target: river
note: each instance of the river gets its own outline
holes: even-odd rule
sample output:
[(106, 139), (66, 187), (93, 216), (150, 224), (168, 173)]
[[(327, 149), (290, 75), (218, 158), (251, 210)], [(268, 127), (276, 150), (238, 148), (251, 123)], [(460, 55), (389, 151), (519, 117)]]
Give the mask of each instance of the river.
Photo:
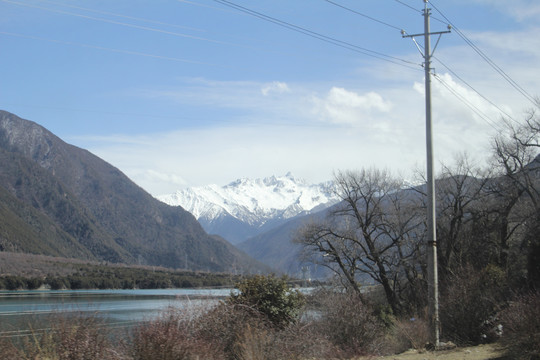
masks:
[(157, 290), (82, 290), (70, 291), (66, 290), (54, 291), (0, 291), (0, 337), (28, 336), (31, 328), (47, 326), (47, 321), (51, 316), (70, 313), (104, 317), (110, 326), (117, 327), (129, 327), (141, 321), (154, 318), (169, 307), (193, 309), (211, 305), (230, 294), (230, 289), (159, 289)]

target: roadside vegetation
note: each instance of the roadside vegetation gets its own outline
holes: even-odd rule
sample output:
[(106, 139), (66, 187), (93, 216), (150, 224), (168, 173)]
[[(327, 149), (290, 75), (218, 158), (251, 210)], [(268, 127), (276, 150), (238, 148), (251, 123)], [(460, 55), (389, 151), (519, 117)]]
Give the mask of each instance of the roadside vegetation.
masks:
[[(377, 356), (407, 352), (403, 359), (433, 358), (424, 349), (428, 336), (426, 322), (421, 318), (396, 317), (389, 313), (382, 295), (375, 290), (367, 293), (363, 300), (353, 293), (342, 291), (341, 287), (322, 287), (305, 295), (287, 285), (287, 279), (273, 276), (258, 276), (242, 280), (237, 285), (238, 291), (216, 305), (197, 308), (169, 308), (158, 317), (141, 323), (129, 329), (119, 329), (108, 326), (105, 319), (96, 315), (92, 316), (57, 314), (47, 329), (36, 329), (29, 336), (0, 338), (0, 358), (14, 360), (46, 359), (53, 360), (114, 360), (180, 360), (211, 359), (238, 360), (319, 359), (359, 359), (363, 356)], [(501, 355), (505, 351), (509, 359), (538, 359), (538, 349), (540, 296), (531, 294), (516, 300), (500, 316), (507, 330), (499, 342)], [(463, 358), (469, 358), (466, 353), (460, 353)], [(413, 353), (420, 353), (420, 358), (414, 357)]]

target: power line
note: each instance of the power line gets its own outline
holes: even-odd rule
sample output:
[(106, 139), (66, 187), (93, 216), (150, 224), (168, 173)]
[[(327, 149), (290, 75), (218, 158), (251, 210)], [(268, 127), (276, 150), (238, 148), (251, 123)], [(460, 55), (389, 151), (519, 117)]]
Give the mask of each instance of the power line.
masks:
[(536, 107), (537, 103), (533, 97), (515, 81), (499, 66), (487, 55), (477, 46), (457, 27), (453, 23), (431, 2), (431, 6), (451, 25), (455, 31), (467, 44), (499, 74), (513, 87)]
[(323, 0), (331, 4), (351, 12), (366, 18), (373, 21), (381, 24), (399, 31), (403, 29), (401, 28), (400, 28), (386, 22), (382, 21), (370, 16), (350, 8), (330, 0)]
[(102, 22), (148, 31), (166, 34), (169, 35), (203, 41), (227, 45), (240, 46), (235, 44), (192, 35), (176, 32), (164, 30), (152, 27), (145, 26), (132, 24), (118, 21), (95, 17), (66, 11), (60, 10), (51, 9), (46, 7), (28, 4), (13, 0), (0, 0), (4, 2), (9, 3), (16, 5), (29, 7), (60, 14), (83, 18), (92, 20)]
[[(438, 61), (442, 65), (456, 78), (458, 79), (483, 99), (498, 110), (501, 114), (505, 116), (509, 119), (515, 122), (516, 120), (510, 115), (502, 109), (496, 104), (490, 100), (476, 89), (436, 56), (431, 56)], [(451, 25), (453, 30), (457, 30), (458, 34), (461, 34), (460, 30), (455, 28), (448, 18), (441, 13), (441, 15), (445, 18), (447, 22), (437, 19), (444, 24)], [(443, 83), (442, 79), (439, 76), (438, 80), (449, 90), (453, 93), (453, 91), (448, 84)], [(468, 103), (466, 99), (454, 92), (455, 97), (461, 98), (464, 103)], [(408, 7), (411, 7), (399, 0), (394, 0)], [(415, 42), (419, 48), (423, 48), (421, 45)], [(436, 75), (434, 72), (433, 74), (435, 77)], [(436, 11), (440, 12), (437, 8)], [(429, 4), (433, 5), (432, 3)]]
[(408, 8), (413, 10), (414, 11), (420, 13), (418, 14), (422, 14), (422, 11), (400, 0), (394, 0), (398, 3)]
[(484, 113), (462, 95), (460, 94), (448, 84), (436, 73), (432, 73), (435, 79), (439, 81), (443, 86), (459, 100), (472, 110), (476, 114), (490, 126), (497, 131), (501, 131), (497, 126), (496, 122), (492, 120)]
[(48, 42), (72, 46), (77, 46), (112, 52), (146, 57), (166, 60), (180, 62), (204, 65), (220, 67), (226, 67), (224, 66), (210, 63), (174, 57), (165, 56), (146, 53), (136, 51), (126, 50), (115, 48), (104, 47), (100, 46), (82, 43), (59, 40), (46, 38), (23, 34), (6, 32), (0, 31), (0, 35), (4, 35)]
[[(455, 77), (468, 87), (483, 99), (498, 110), (501, 114), (505, 116), (512, 121), (516, 122), (516, 120), (510, 115), (502, 109), (496, 104), (490, 100), (476, 89), (453, 70), (436, 56), (431, 56), (435, 59), (442, 65)], [(445, 24), (451, 25), (453, 30), (454, 30), (468, 43), (475, 48), (474, 44), (457, 28), (451, 22), (447, 17), (430, 2), (430, 4), (445, 18), (446, 22), (442, 20), (437, 19)], [(448, 86), (448, 84), (443, 84), (442, 80), (439, 76), (438, 80), (444, 85), (451, 91), (453, 91)], [(399, 0), (394, 0), (408, 7), (411, 7)], [(460, 97), (461, 96), (455, 93), (456, 97)], [(418, 43), (417, 46), (422, 47)], [(462, 96), (461, 98), (466, 101)], [(478, 51), (481, 52), (479, 48)]]
[(153, 20), (142, 18), (125, 15), (111, 12), (103, 11), (72, 5), (60, 3), (54, 1), (46, 0), (37, 0), (37, 1), (51, 4), (70, 8), (90, 12), (106, 15), (118, 17), (137, 21), (151, 23), (159, 25), (163, 25), (173, 27), (201, 32), (203, 32), (206, 30), (191, 27), (174, 24)]
[(433, 57), (444, 67), (453, 75), (483, 99), (500, 111), (501, 115), (502, 114), (513, 121), (517, 121), (516, 120), (512, 118), (512, 116), (507, 113), (503, 110), (496, 104), (490, 100), (485, 96), (477, 90), (460, 76), (447, 65), (438, 58), (434, 56)]
[[(248, 14), (304, 34), (309, 36), (332, 44), (353, 51), (412, 69), (417, 70), (419, 69), (408, 65), (413, 65), (418, 66), (418, 64), (410, 61), (368, 49), (315, 32), (290, 23), (285, 22), (280, 20), (249, 9), (225, 0), (213, 0), (217, 2)], [(16, 5), (34, 8), (50, 12), (93, 20), (143, 30), (181, 37), (227, 45), (245, 47), (249, 47), (237, 44), (181, 33), (164, 30), (152, 27), (138, 25), (112, 20), (60, 10), (53, 9), (41, 6), (29, 4), (14, 0), (0, 0), (4, 2)], [(111, 50), (109, 51), (126, 52), (128, 51)], [(89, 45), (82, 46), (93, 47)], [(116, 16), (121, 16), (117, 13)]]
[(237, 10), (261, 19), (314, 38), (340, 47), (382, 60), (417, 70), (418, 68), (414, 68), (408, 65), (413, 65), (418, 66), (418, 64), (410, 61), (365, 48), (334, 38), (327, 36), (273, 17), (264, 14), (226, 0), (214, 0), (214, 1)]
[[(203, 41), (223, 45), (232, 46), (260, 51), (262, 49), (246, 45), (212, 39), (178, 32), (163, 30), (158, 28), (138, 25), (117, 21), (96, 17), (60, 10), (53, 9), (41, 6), (29, 4), (14, 0), (0, 0), (0, 1), (16, 5), (28, 7), (50, 12), (97, 21), (147, 31), (153, 32), (200, 41)], [(177, 58), (168, 57), (164, 57), (157, 55), (146, 54), (114, 49), (106, 48), (84, 44), (78, 44), (82, 46), (99, 48), (105, 50), (128, 53), (145, 56), (177, 61), (184, 61)], [(191, 61), (187, 60), (186, 62), (191, 62), (196, 63), (196, 61)], [(115, 14), (115, 16), (124, 16), (119, 14)], [(49, 40), (55, 42), (60, 42), (62, 41)], [(88, 11), (92, 11), (89, 8)]]
[[(417, 9), (410, 5), (400, 0), (393, 0), (400, 4), (422, 15), (423, 12), (421, 10)], [(438, 21), (446, 25), (448, 25), (448, 23), (443, 20), (440, 19), (431, 15), (430, 18), (434, 20)]]

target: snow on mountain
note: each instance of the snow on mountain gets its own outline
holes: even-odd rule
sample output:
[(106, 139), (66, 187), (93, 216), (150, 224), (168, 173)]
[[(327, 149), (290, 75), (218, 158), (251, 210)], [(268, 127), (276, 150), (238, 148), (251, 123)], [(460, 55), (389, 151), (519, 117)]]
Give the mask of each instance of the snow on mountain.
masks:
[(231, 217), (253, 228), (259, 228), (271, 221), (289, 219), (299, 215), (308, 213), (315, 209), (319, 210), (337, 203), (340, 199), (334, 194), (332, 182), (317, 184), (307, 184), (304, 180), (296, 178), (289, 172), (287, 175), (279, 177), (274, 176), (262, 179), (253, 179), (242, 178), (221, 187), (213, 185), (183, 189), (173, 194), (158, 196), (158, 199), (170, 205), (178, 205), (190, 212), (198, 219), (205, 228), (212, 228), (212, 223)]

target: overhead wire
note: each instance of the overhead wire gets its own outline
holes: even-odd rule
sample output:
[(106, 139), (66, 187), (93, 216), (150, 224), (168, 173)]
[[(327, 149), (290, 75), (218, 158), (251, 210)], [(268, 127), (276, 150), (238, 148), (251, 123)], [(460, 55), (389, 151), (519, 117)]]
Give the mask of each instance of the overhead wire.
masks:
[[(327, 36), (307, 29), (269, 16), (241, 6), (226, 0), (213, 0), (217, 2), (248, 14), (304, 34), (309, 36), (359, 53), (413, 69), (418, 70), (417, 63), (372, 50)], [(107, 19), (56, 9), (25, 3), (15, 0), (0, 0), (7, 3), (34, 8), (50, 12), (73, 16), (133, 28), (193, 39), (227, 45), (242, 46), (240, 45), (231, 43), (188, 34), (181, 33), (145, 26)], [(87, 11), (91, 11), (105, 14), (106, 12), (97, 11), (85, 8), (68, 5), (67, 6)], [(136, 19), (118, 14), (112, 13), (108, 13), (110, 15)], [(54, 2), (45, 0), (39, 0), (48, 3), (59, 4)], [(146, 21), (145, 18), (140, 20)], [(415, 67), (409, 66), (414, 65)]]
[[(475, 88), (468, 82), (459, 75), (446, 64), (436, 56), (432, 55), (432, 58), (436, 59), (440, 64), (450, 72), (453, 76), (459, 80), (479, 96), (500, 112), (500, 114), (515, 122), (517, 121), (510, 115), (496, 104), (480, 92)], [(443, 23), (443, 24), (452, 26), (453, 31), (457, 29), (444, 14), (440, 13), (446, 20), (437, 19), (431, 16), (432, 19), (435, 19)], [(437, 76), (437, 80), (446, 87), (452, 92), (451, 87), (442, 80), (437, 74), (433, 72), (432, 75)], [(422, 14), (424, 11), (418, 10), (399, 0), (394, 0), (397, 2)], [(472, 107), (471, 105), (464, 97), (454, 93), (458, 99), (462, 100), (466, 106)], [(423, 49), (423, 46), (415, 41), (415, 43), (419, 49)], [(435, 8), (432, 2), (429, 3)], [(441, 12), (437, 9), (436, 9), (439, 13)]]
[(529, 101), (536, 106), (538, 102), (529, 93), (514, 80), (499, 66), (487, 55), (477, 46), (454, 24), (450, 21), (446, 15), (433, 4), (433, 2), (430, 2), (431, 6), (450, 24), (458, 35), (485, 61), (498, 73), (516, 90)]
[[(490, 126), (496, 130), (499, 131), (495, 122), (491, 119), (477, 107), (456, 91), (439, 76), (434, 72), (434, 77), (451, 93), (459, 100), (467, 106), (476, 114)], [(326, 2), (374, 21), (397, 30), (402, 30), (400, 28), (357, 11), (353, 9), (349, 8), (330, 0), (325, 0)], [(482, 98), (488, 102), (502, 113), (511, 118), (508, 114), (475, 89), (447, 66), (440, 61), (452, 74), (462, 81)], [(226, 5), (232, 4), (232, 7), (248, 13), (252, 15), (252, 11), (258, 15), (261, 15), (263, 19), (267, 20), (267, 15), (261, 14), (252, 10), (243, 7), (226, 0), (213, 0)], [(398, 2), (409, 7), (408, 5), (398, 0), (395, 0)], [(417, 10), (411, 7), (412, 10)], [(311, 31), (301, 28), (303, 30)], [(423, 11), (417, 11), (421, 13)], [(274, 18), (268, 17), (274, 20)], [(288, 25), (292, 24), (286, 23)]]
[(386, 26), (395, 29), (399, 31), (403, 29), (399, 27), (397, 27), (384, 21), (380, 20), (368, 15), (353, 9), (340, 4), (335, 2), (336, 1), (328, 0), (323, 0), (333, 5), (346, 10), (353, 13), (361, 16), (368, 19)]
[[(225, 0), (213, 0), (217, 2), (248, 14), (304, 34), (341, 47), (389, 62), (415, 70), (419, 70), (419, 64), (414, 62), (378, 52), (327, 36), (301, 27), (269, 16), (249, 9)], [(212, 39), (183, 33), (176, 32), (118, 21), (81, 14), (63, 10), (53, 9), (37, 5), (30, 4), (15, 0), (0, 0), (0, 1), (16, 5), (34, 8), (50, 12), (93, 20), (132, 28), (171, 35), (181, 37), (227, 45), (246, 47), (242, 45)], [(94, 10), (86, 8), (74, 7), (83, 10), (92, 11)], [(114, 16), (123, 16), (119, 14), (108, 13)], [(50, 3), (55, 2), (44, 0), (39, 0)], [(99, 13), (106, 13), (100, 11), (93, 11)], [(84, 46), (93, 47), (85, 44)]]
[(389, 62), (417, 70), (420, 69), (409, 65), (419, 66), (418, 64), (405, 59), (403, 59), (372, 50), (337, 39), (305, 28), (273, 17), (245, 7), (227, 0), (213, 0), (216, 2), (261, 19), (303, 34), (334, 45), (385, 61)]
[(46, 11), (66, 15), (83, 18), (91, 20), (113, 24), (142, 30), (160, 33), (180, 37), (209, 42), (227, 45), (239, 46), (240, 45), (231, 43), (207, 38), (183, 33), (176, 32), (145, 26), (127, 23), (114, 20), (106, 19), (72, 12), (61, 10), (53, 9), (41, 6), (29, 4), (14, 0), (0, 0), (1, 1), (7, 3), (28, 7), (35, 8)]
[[(400, 0), (393, 0), (400, 4), (414, 11), (421, 15), (423, 14), (423, 10), (420, 10)], [(447, 22), (432, 15), (430, 18), (434, 20), (438, 21), (446, 25), (450, 25)]]
[[(226, 0), (213, 0), (221, 4), (264, 20), (338, 46), (386, 61), (411, 68), (413, 68), (402, 63), (419, 65), (416, 63), (368, 49), (343, 41), (318, 33), (296, 25), (277, 19)], [(33, 7), (48, 11), (75, 16), (131, 27), (201, 40), (222, 43), (224, 43), (216, 40), (208, 39), (185, 34), (171, 32), (153, 28), (126, 23), (58, 10), (50, 9), (39, 6), (22, 3), (18, 1), (8, 0), (0, 0), (6, 2), (19, 5)], [(116, 52), (183, 62), (196, 63), (216, 66), (217, 65), (178, 58), (161, 56), (126, 50), (109, 48), (79, 43), (68, 42), (12, 33), (0, 32), (0, 34), (23, 37), (71, 45), (75, 45)], [(436, 58), (448, 71), (506, 116), (511, 119), (509, 115), (475, 89), (439, 59)], [(393, 25), (339, 4), (331, 0), (324, 0), (331, 4), (397, 30), (402, 30)], [(462, 96), (458, 94), (438, 76), (435, 77), (438, 81), (482, 118), (486, 120), (486, 116), (480, 114), (478, 109), (473, 108), (471, 104)], [(145, 19), (128, 17), (120, 14), (96, 11), (90, 9), (68, 5), (65, 5), (70, 7), (93, 12), (145, 21), (154, 22)], [(395, 1), (422, 14), (422, 11), (416, 9), (400, 0)], [(468, 43), (472, 44), (473, 48), (478, 48), (458, 30), (458, 34)], [(440, 10), (433, 6), (450, 24), (456, 28)], [(40, 1), (53, 4), (59, 4), (52, 1), (40, 0)], [(479, 54), (483, 54), (479, 49)], [(414, 70), (420, 70), (415, 67)], [(160, 23), (164, 25), (167, 23)]]
[(510, 115), (502, 109), (496, 104), (490, 100), (476, 89), (468, 82), (465, 80), (452, 69), (437, 57), (433, 56), (434, 60), (435, 59), (445, 68), (455, 77), (468, 87), (483, 99), (498, 110), (500, 113), (509, 119), (515, 122), (516, 120)]
[(224, 67), (226, 66), (211, 63), (174, 57), (165, 56), (134, 51), (100, 46), (83, 43), (59, 40), (23, 34), (0, 31), (0, 35), (4, 35), (48, 42), (72, 46), (77, 46), (112, 52), (146, 57), (166, 60), (180, 62), (204, 65), (220, 67)]
[(485, 113), (469, 101), (467, 98), (460, 94), (449, 84), (436, 73), (432, 73), (433, 77), (442, 85), (452, 94), (459, 100), (463, 103), (490, 126), (497, 131), (501, 130), (497, 125), (497, 123), (489, 118)]
[[(433, 72), (433, 76), (451, 93), (460, 101), (463, 103), (482, 119), (497, 131), (495, 123), (485, 114), (470, 102), (463, 96), (456, 91), (437, 74)], [(440, 63), (451, 72), (454, 76), (462, 81), (482, 98), (496, 108), (503, 114), (510, 118), (512, 117), (506, 113), (486, 97), (480, 93), (451, 69), (439, 60)], [(324, 0), (334, 5), (359, 15), (397, 30), (403, 30), (395, 26), (371, 17), (365, 14), (356, 11), (330, 0)], [(395, 0), (399, 3), (421, 14), (424, 13), (420, 10), (418, 10), (401, 1)], [(447, 24), (443, 20), (437, 19), (437, 20)], [(415, 42), (421, 49), (423, 47)]]
[[(87, 19), (95, 21), (107, 23), (151, 32), (162, 33), (168, 35), (213, 43), (224, 45), (256, 50), (261, 50), (261, 48), (226, 41), (222, 41), (209, 38), (160, 29), (155, 27), (144, 26), (97, 17), (66, 11), (30, 4), (15, 0), (0, 0), (0, 2), (4, 2), (20, 6), (28, 7), (59, 14)], [(150, 54), (138, 53), (134, 51), (113, 49), (85, 44), (77, 44), (81, 46), (98, 48), (111, 51), (129, 53), (136, 55), (159, 58), (163, 58), (167, 60), (182, 61), (177, 58)], [(214, 65), (209, 63), (186, 60), (186, 62)], [(152, 20), (137, 18), (127, 17), (133, 19), (141, 19), (142, 21), (155, 22)], [(120, 14), (114, 14), (114, 16), (124, 16)], [(108, 12), (95, 11), (99, 13), (106, 13)], [(89, 11), (93, 11), (91, 9), (83, 8)], [(51, 41), (61, 42), (63, 41), (49, 40)], [(75, 45), (78, 43), (70, 43)]]
[[(485, 113), (472, 103), (464, 96), (460, 94), (449, 84), (434, 71), (430, 72), (436, 80), (461, 102), (471, 110), (480, 118), (496, 131), (501, 131), (496, 122), (489, 117)], [(506, 112), (476, 89), (436, 56), (432, 55), (432, 58), (436, 59), (439, 63), (447, 69), (453, 76), (459, 80), (485, 101), (498, 110), (500, 114), (513, 121), (516, 121)], [(447, 20), (445, 21), (431, 16), (431, 18), (441, 22), (446, 25), (451, 25), (455, 30), (455, 27), (442, 12), (441, 15)], [(395, 0), (396, 2), (424, 15), (424, 11), (415, 8), (399, 0)], [(424, 49), (422, 45), (418, 44), (415, 40), (416, 45), (420, 50)], [(436, 9), (439, 13), (441, 12), (437, 9)]]
[(412, 9), (412, 10), (421, 14), (422, 12), (422, 11), (404, 2), (400, 0), (393, 0), (400, 4), (410, 9)]
[(212, 6), (205, 4), (199, 3), (194, 1), (184, 0), (177, 0), (178, 2), (187, 4), (199, 7), (211, 9), (226, 12), (234, 12), (234, 10), (229, 9), (225, 9), (221, 7), (216, 6)]
[(192, 27), (185, 26), (158, 21), (154, 20), (131, 16), (105, 11), (98, 10), (67, 4), (54, 1), (46, 0), (37, 0), (37, 1), (50, 4), (61, 6), (84, 11), (96, 13), (98, 14), (112, 16), (132, 20), (167, 26), (196, 31), (200, 32), (204, 32), (205, 30)]

